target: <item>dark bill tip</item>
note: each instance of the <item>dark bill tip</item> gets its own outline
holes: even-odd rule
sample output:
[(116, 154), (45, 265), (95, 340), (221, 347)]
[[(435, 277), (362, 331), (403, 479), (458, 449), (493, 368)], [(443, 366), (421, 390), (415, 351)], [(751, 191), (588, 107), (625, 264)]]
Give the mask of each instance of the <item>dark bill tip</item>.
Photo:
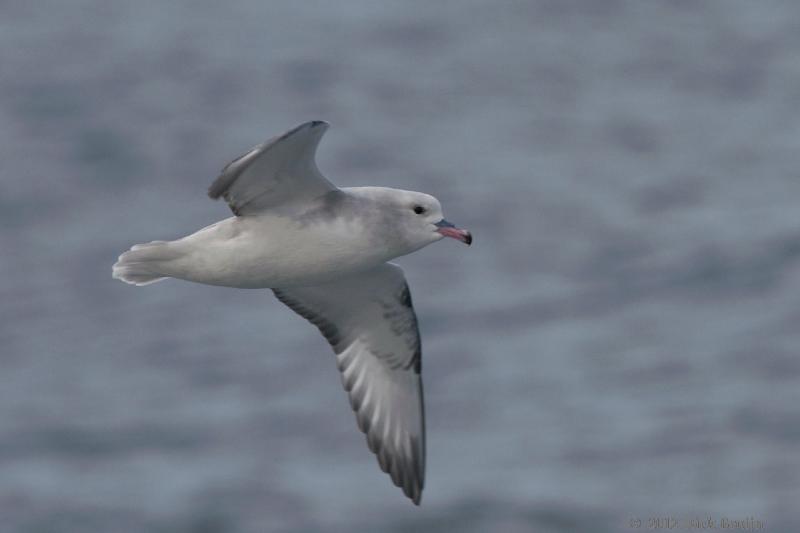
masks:
[(437, 232), (447, 237), (450, 237), (465, 243), (470, 246), (473, 239), (470, 232), (456, 227), (456, 226), (444, 219), (434, 224), (438, 228)]

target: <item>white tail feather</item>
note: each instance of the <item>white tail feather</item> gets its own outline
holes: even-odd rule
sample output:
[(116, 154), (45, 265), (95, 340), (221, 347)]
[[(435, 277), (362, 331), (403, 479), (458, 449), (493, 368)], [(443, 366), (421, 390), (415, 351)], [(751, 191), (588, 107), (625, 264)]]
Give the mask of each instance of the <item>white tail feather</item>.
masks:
[(170, 277), (164, 273), (162, 269), (164, 263), (179, 256), (169, 242), (161, 241), (153, 241), (153, 242), (135, 245), (128, 251), (119, 256), (118, 261), (112, 266), (112, 277), (133, 285), (142, 286), (151, 284)]

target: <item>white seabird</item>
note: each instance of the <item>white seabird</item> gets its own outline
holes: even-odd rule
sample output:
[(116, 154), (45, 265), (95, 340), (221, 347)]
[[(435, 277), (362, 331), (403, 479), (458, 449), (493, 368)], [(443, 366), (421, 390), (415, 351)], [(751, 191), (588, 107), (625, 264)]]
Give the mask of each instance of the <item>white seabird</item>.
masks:
[(134, 285), (146, 285), (168, 278), (239, 288), (270, 288), (281, 302), (318, 327), (335, 351), (339, 370), (360, 430), (365, 433), (369, 448), (377, 457), (380, 466), (415, 504), (419, 505), (425, 477), (425, 432), (421, 366), (421, 343), (410, 293), (401, 268), (386, 261), (411, 253), (446, 236), (471, 244), (472, 234), (445, 221), (438, 200), (428, 194), (380, 187), (337, 188), (320, 173), (315, 162), (315, 151), (328, 125), (325, 121), (310, 121), (257, 146), (226, 166), (207, 192), (213, 200), (223, 196), (235, 215), (180, 239), (139, 244), (122, 254), (113, 266), (113, 277)]

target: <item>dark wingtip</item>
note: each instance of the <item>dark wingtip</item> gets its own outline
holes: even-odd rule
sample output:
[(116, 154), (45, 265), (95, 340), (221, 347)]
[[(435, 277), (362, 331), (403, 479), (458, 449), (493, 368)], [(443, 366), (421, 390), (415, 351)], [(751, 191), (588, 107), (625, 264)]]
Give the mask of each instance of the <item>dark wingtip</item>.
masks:
[(225, 191), (229, 183), (224, 179), (225, 175), (225, 170), (229, 167), (229, 164), (207, 189), (207, 196), (213, 200), (216, 200), (220, 198)]
[(467, 232), (466, 236), (465, 234), (465, 243), (469, 246), (471, 246), (473, 239), (472, 235), (470, 232)]

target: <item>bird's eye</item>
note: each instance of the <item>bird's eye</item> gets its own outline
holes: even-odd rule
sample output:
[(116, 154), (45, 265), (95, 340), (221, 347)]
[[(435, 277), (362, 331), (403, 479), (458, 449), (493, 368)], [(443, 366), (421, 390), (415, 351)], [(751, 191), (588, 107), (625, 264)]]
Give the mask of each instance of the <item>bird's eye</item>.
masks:
[(413, 208), (414, 213), (420, 215), (425, 213), (426, 211), (426, 209), (424, 207), (419, 205), (415, 205)]

